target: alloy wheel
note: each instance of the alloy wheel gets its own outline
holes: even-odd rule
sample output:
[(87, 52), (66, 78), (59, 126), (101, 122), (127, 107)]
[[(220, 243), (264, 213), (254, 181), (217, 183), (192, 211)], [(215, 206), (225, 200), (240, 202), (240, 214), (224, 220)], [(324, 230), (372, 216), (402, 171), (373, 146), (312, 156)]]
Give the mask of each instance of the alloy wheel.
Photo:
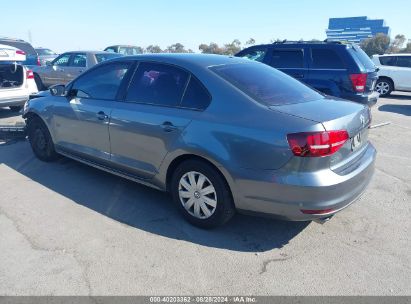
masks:
[(375, 88), (375, 92), (376, 90), (380, 95), (384, 95), (388, 93), (390, 89), (390, 84), (384, 81), (379, 81), (381, 82), (378, 82)]

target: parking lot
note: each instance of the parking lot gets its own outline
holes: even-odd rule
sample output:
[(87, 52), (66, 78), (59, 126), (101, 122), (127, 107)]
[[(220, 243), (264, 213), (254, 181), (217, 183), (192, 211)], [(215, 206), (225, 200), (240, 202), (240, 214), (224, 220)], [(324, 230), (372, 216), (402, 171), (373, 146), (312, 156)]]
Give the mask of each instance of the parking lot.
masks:
[[(238, 215), (226, 225), (214, 230), (201, 230), (190, 225), (183, 220), (167, 195), (65, 158), (53, 163), (44, 163), (36, 159), (26, 141), (12, 141), (0, 144), (0, 174), (1, 178), (0, 213), (0, 294), (5, 295), (157, 295), (161, 294), (200, 295), (411, 295), (411, 155), (411, 94), (395, 93), (389, 98), (381, 98), (373, 109), (373, 125), (391, 121), (390, 125), (370, 130), (370, 139), (378, 151), (375, 175), (365, 194), (354, 204), (325, 224), (289, 222)], [(22, 121), (20, 117), (6, 109), (0, 109), (0, 125)]]

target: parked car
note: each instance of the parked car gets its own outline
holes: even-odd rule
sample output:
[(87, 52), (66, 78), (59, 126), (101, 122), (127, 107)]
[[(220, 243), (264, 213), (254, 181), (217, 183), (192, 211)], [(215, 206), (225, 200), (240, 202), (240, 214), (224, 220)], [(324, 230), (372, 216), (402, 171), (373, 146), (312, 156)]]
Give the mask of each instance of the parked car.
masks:
[(34, 67), (33, 70), (35, 80), (39, 90), (44, 90), (52, 85), (61, 84), (65, 84), (69, 82), (86, 70), (95, 65), (104, 61), (121, 56), (122, 55), (107, 52), (97, 51), (72, 51), (63, 53), (45, 66)]
[(54, 60), (58, 55), (58, 54), (51, 50), (47, 48), (43, 48), (39, 47), (41, 48), (35, 48), (35, 50), (38, 55), (39, 60), (41, 65), (46, 65), (47, 62), (50, 62)]
[(292, 42), (284, 41), (284, 42), (265, 45), (258, 45), (247, 48), (238, 53), (236, 57), (242, 57), (262, 62), (280, 70), (322, 92), (329, 95), (346, 99), (364, 104), (372, 105), (376, 103), (379, 95), (373, 91), (377, 78), (377, 73), (375, 65), (360, 47), (354, 44), (344, 44), (336, 42)]
[(375, 89), (381, 96), (388, 96), (393, 90), (411, 92), (411, 54), (389, 54), (387, 55), (373, 55), (372, 58), (373, 62), (379, 67), (378, 76), (378, 80)]
[(369, 107), (363, 105), (325, 96), (283, 73), (266, 65), (241, 58), (199, 54), (159, 54), (121, 57), (101, 64), (87, 71), (66, 86), (54, 86), (46, 96), (28, 100), (23, 116), (27, 123), (29, 140), (35, 155), (41, 160), (51, 161), (60, 154), (101, 169), (161, 190), (169, 191), (185, 217), (192, 223), (202, 227), (213, 227), (224, 223), (230, 219), (236, 210), (274, 215), (289, 220), (325, 220), (352, 203), (364, 190), (372, 176), (376, 151), (368, 139), (368, 128), (371, 120)]
[(23, 51), (8, 45), (0, 45), (0, 107), (8, 107), (13, 111), (19, 111), (24, 103), (29, 99), (29, 95), (37, 92), (37, 88), (34, 79), (33, 72), (21, 64), (27, 59)]
[(16, 48), (23, 51), (26, 55), (26, 59), (22, 64), (26, 66), (30, 69), (35, 66), (40, 66), (41, 64), (40, 59), (37, 53), (31, 44), (23, 40), (19, 39), (10, 38), (4, 37), (0, 37), (0, 44), (8, 45)]
[(110, 46), (104, 49), (104, 51), (115, 53), (118, 53), (124, 55), (137, 55), (142, 53), (142, 52), (141, 48), (137, 46), (127, 45), (113, 45), (115, 46)]

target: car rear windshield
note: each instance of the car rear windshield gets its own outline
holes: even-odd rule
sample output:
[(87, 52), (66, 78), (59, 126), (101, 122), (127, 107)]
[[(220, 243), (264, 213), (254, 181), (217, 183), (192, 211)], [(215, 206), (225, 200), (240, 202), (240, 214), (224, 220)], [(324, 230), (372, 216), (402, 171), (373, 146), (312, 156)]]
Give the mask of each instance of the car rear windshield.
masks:
[(56, 53), (55, 53), (49, 49), (36, 49), (37, 54), (40, 55), (56, 55)]
[(364, 67), (365, 69), (369, 70), (373, 70), (375, 69), (375, 65), (374, 64), (368, 55), (359, 47), (355, 45), (349, 49), (351, 49), (350, 53), (358, 59)]
[(234, 64), (210, 67), (210, 69), (249, 96), (258, 102), (268, 106), (307, 102), (324, 98), (321, 94), (317, 92), (293, 78), (275, 69), (264, 64), (256, 63), (242, 63), (240, 64)]
[(98, 63), (100, 63), (107, 60), (119, 57), (122, 55), (115, 53), (109, 53), (105, 54), (99, 53), (101, 54), (95, 54), (96, 59)]

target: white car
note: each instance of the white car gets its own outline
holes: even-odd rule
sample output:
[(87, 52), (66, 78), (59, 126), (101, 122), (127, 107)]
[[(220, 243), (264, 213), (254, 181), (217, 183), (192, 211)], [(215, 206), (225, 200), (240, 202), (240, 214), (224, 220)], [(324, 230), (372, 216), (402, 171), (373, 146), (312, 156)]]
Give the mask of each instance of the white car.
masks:
[(373, 55), (372, 59), (375, 64), (379, 69), (378, 73), (378, 77), (379, 77), (375, 86), (375, 90), (382, 96), (388, 96), (393, 90), (400, 91), (404, 91), (411, 92), (411, 54), (388, 54), (386, 55)]
[(0, 44), (0, 107), (8, 107), (13, 111), (19, 111), (27, 100), (29, 99), (29, 95), (38, 92), (37, 86), (35, 82), (33, 72), (22, 65), (22, 62), (26, 60), (26, 56), (24, 52), (20, 50), (10, 46)]

